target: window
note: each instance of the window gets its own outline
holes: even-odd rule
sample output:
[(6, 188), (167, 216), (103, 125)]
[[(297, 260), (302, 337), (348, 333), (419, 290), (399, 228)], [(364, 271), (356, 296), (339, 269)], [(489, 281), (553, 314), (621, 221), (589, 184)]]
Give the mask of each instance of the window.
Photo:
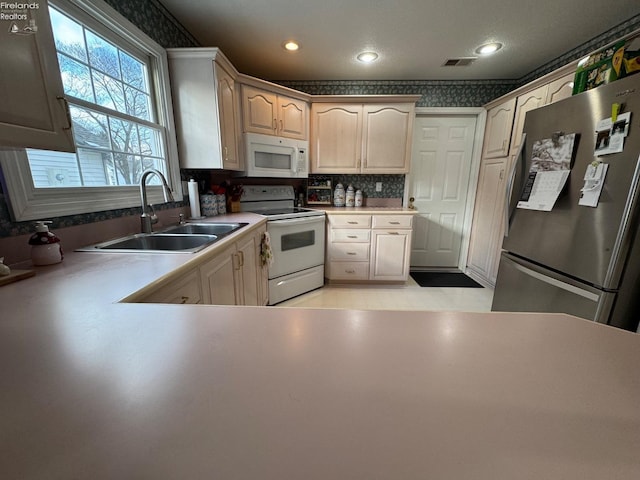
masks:
[[(51, 0), (49, 9), (58, 63), (70, 114), (77, 154), (31, 149), (3, 154), (3, 167), (15, 220), (24, 220), (136, 206), (140, 205), (138, 185), (144, 169), (154, 168), (164, 173), (171, 185), (180, 185), (179, 169), (168, 83), (168, 71), (165, 51), (125, 19), (100, 0), (82, 0), (71, 3), (66, 0)], [(162, 201), (162, 194), (149, 190), (152, 201)], [(181, 188), (174, 188), (176, 199), (181, 199)], [(159, 179), (153, 175), (148, 182), (159, 185)]]

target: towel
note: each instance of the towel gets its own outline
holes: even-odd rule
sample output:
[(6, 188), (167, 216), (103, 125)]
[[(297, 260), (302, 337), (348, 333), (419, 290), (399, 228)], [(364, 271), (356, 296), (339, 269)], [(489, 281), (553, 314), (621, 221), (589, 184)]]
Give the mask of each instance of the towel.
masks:
[(269, 233), (265, 232), (263, 235), (261, 243), (261, 251), (260, 253), (262, 266), (272, 266), (274, 261), (273, 255), (271, 247), (271, 241)]

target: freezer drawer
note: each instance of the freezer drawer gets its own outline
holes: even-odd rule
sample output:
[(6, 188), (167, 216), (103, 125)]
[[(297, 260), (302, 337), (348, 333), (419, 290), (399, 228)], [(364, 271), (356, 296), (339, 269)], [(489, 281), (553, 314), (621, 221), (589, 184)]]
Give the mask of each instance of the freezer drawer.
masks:
[(503, 252), (500, 261), (491, 311), (545, 312), (554, 313), (565, 313), (606, 324), (616, 293), (602, 291), (531, 263)]

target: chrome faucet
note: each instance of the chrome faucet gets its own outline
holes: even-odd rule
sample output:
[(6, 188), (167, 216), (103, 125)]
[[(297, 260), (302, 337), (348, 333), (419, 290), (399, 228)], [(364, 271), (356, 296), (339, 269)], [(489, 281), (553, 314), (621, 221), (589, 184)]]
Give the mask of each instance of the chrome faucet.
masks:
[[(146, 181), (149, 176), (154, 174), (161, 178), (164, 197), (165, 202), (172, 202), (174, 199), (165, 177), (161, 172), (155, 169), (148, 169), (143, 172), (140, 181), (140, 190), (142, 207), (141, 222), (141, 229), (142, 233), (149, 233), (153, 232), (152, 225), (157, 223), (158, 219), (154, 210), (153, 205), (147, 203), (146, 185)], [(148, 208), (151, 210), (151, 214), (146, 213)]]

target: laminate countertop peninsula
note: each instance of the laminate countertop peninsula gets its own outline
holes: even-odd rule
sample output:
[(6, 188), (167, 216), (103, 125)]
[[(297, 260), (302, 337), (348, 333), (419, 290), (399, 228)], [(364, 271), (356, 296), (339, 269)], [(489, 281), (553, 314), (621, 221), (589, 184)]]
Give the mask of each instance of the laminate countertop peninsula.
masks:
[(118, 303), (123, 298), (194, 260), (193, 254), (130, 254), (69, 252), (61, 264), (37, 268), (37, 276), (0, 288), (0, 476), (4, 479), (332, 479), (640, 479), (640, 335), (560, 314), (409, 312)]

